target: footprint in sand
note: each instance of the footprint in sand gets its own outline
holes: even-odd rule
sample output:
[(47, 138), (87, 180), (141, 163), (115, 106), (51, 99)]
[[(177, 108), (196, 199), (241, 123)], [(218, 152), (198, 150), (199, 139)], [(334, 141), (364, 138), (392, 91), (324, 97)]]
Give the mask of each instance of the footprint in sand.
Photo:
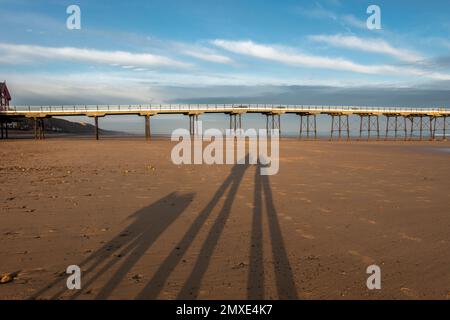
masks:
[(410, 236), (404, 233), (399, 233), (400, 237), (404, 239), (413, 241), (417, 242), (421, 242), (422, 240), (421, 238), (415, 237)]
[(349, 250), (348, 253), (354, 256), (359, 257), (364, 264), (369, 265), (373, 264), (375, 261), (372, 257), (363, 255), (358, 252), (359, 251), (353, 250)]
[(316, 238), (313, 235), (306, 233), (301, 229), (296, 229), (296, 233), (297, 232), (304, 238), (309, 239), (311, 240)]
[(360, 218), (359, 220), (373, 225), (377, 224), (377, 222), (373, 220), (365, 218)]
[(304, 197), (302, 197), (298, 199), (304, 202), (310, 203), (313, 202), (309, 199)]

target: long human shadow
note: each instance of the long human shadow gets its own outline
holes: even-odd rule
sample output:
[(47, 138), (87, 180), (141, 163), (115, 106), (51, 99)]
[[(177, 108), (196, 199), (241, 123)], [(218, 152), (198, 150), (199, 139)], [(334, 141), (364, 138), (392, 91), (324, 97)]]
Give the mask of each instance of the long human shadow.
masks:
[(153, 277), (143, 289), (137, 297), (137, 299), (156, 299), (173, 271), (189, 248), (220, 199), (223, 194), (229, 189), (228, 193), (223, 206), (219, 214), (209, 232), (200, 251), (192, 272), (185, 283), (178, 296), (178, 299), (197, 298), (199, 291), (201, 281), (206, 271), (213, 253), (224, 227), (230, 213), (231, 207), (241, 181), (248, 166), (247, 164), (237, 164), (231, 169), (233, 170), (216, 192), (210, 201), (200, 213), (190, 227), (176, 246), (159, 267)]
[[(108, 281), (99, 292), (96, 297), (98, 299), (107, 299), (125, 276), (165, 230), (176, 220), (192, 201), (194, 197), (193, 193), (179, 195), (175, 191), (154, 203), (136, 212), (129, 217), (134, 220), (130, 224), (113, 238), (93, 253), (78, 265), (83, 270), (82, 275), (82, 290), (78, 290), (71, 298), (74, 299), (88, 290), (93, 283), (101, 276), (105, 274), (114, 266), (120, 265), (116, 271), (110, 276)], [(59, 297), (68, 290), (65, 284), (66, 278), (58, 279), (33, 295), (30, 299), (36, 299), (40, 297), (56, 285), (60, 284), (61, 288), (60, 291), (53, 295), (51, 299), (55, 299)]]
[(265, 202), (268, 223), (272, 250), (272, 255), (275, 262), (275, 275), (278, 297), (283, 300), (292, 299), (298, 299), (297, 291), (295, 285), (294, 278), (285, 246), (275, 206), (273, 200), (273, 196), (270, 184), (269, 177), (260, 175), (260, 164), (256, 169), (255, 173), (254, 206), (250, 252), (250, 263), (248, 275), (248, 291), (247, 293), (248, 299), (264, 299), (265, 292), (264, 287), (263, 238), (263, 207)]

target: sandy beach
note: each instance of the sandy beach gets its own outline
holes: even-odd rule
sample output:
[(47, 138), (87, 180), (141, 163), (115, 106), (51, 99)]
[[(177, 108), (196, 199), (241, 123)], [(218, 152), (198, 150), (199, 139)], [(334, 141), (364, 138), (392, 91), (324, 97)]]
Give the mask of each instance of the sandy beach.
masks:
[[(0, 187), (0, 273), (17, 273), (13, 281), (0, 285), (0, 299), (306, 299), (450, 299), (450, 164), (449, 142), (343, 142), (282, 140), (280, 144), (280, 169), (277, 175), (261, 176), (256, 165), (174, 165), (169, 155), (174, 143), (165, 138), (147, 142), (140, 138), (113, 138), (102, 140), (60, 138), (42, 141), (12, 140), (1, 142)], [(82, 290), (67, 291), (65, 269), (70, 265), (79, 265), (82, 270)], [(383, 289), (370, 291), (366, 286), (366, 268), (373, 264), (381, 266)]]

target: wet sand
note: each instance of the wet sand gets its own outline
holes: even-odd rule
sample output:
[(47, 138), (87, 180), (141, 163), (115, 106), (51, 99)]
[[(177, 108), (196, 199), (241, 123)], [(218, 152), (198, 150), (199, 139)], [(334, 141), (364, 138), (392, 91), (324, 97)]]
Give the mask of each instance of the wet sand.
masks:
[[(273, 176), (261, 176), (257, 167), (252, 165), (173, 165), (169, 157), (173, 143), (167, 140), (144, 141), (136, 138), (103, 140), (51, 139), (45, 141), (13, 140), (0, 142), (1, 161), (0, 168), (0, 273), (19, 273), (12, 282), (0, 285), (0, 299), (174, 299), (179, 298), (196, 299), (450, 299), (450, 154), (438, 150), (450, 147), (449, 142), (340, 142), (283, 140), (280, 146), (280, 172)], [(65, 269), (72, 263), (82, 268), (82, 290), (67, 291)], [(369, 291), (366, 286), (366, 268), (372, 264), (380, 265), (382, 275), (382, 290)]]

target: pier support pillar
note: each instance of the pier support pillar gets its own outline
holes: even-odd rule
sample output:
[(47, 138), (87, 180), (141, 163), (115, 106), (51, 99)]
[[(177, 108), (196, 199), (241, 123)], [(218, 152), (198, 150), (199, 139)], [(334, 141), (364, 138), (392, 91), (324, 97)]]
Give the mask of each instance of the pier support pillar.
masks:
[(36, 140), (41, 140), (45, 139), (45, 127), (44, 118), (34, 118), (34, 136)]
[(99, 140), (99, 132), (98, 117), (96, 116), (94, 117), (95, 125), (95, 134), (96, 140)]
[(37, 133), (38, 127), (36, 126), (38, 126), (37, 122), (37, 118), (33, 118), (33, 124), (34, 138), (36, 141), (37, 137)]
[(366, 135), (368, 141), (371, 137), (371, 133), (375, 131), (377, 136), (377, 140), (379, 140), (380, 136), (379, 116), (375, 114), (359, 114), (360, 118), (360, 133), (359, 137), (360, 141), (362, 139), (364, 134)]
[(242, 129), (242, 114), (238, 113), (231, 113), (229, 114), (230, 118), (230, 130), (234, 130), (235, 131), (238, 129)]
[(435, 117), (434, 116), (422, 115), (411, 115), (407, 117), (411, 121), (410, 128), (410, 133), (409, 140), (413, 140), (414, 133), (418, 133), (420, 142), (421, 141), (422, 141), (425, 133), (426, 135), (427, 131), (429, 136), (429, 140), (434, 140), (434, 129), (433, 122), (435, 121)]
[(444, 128), (443, 132), (444, 130), (443, 140), (446, 141), (447, 141), (447, 135), (445, 131), (447, 124), (447, 118), (449, 118), (450, 120), (450, 117), (444, 116)]
[(393, 131), (394, 133), (394, 140), (398, 140), (397, 139), (402, 131), (404, 140), (408, 140), (407, 123), (407, 118), (402, 116), (399, 114), (395, 115), (389, 114), (385, 114), (386, 118), (386, 123), (385, 140), (389, 140), (389, 133)]
[(271, 114), (267, 113), (266, 116), (266, 129), (268, 137), (270, 134), (270, 130), (274, 130), (278, 129), (279, 130), (279, 134), (281, 137), (281, 119), (280, 114)]
[(150, 118), (150, 115), (145, 115), (145, 136), (146, 140), (150, 140), (151, 136)]
[(44, 140), (45, 138), (45, 118), (42, 118), (41, 121), (41, 139)]
[(346, 140), (350, 140), (349, 116), (346, 114), (330, 114), (332, 118), (331, 120), (331, 124), (330, 141), (333, 140), (334, 134), (336, 131), (338, 134), (338, 139), (341, 140), (343, 135), (345, 134), (346, 136)]
[(198, 114), (190, 114), (189, 117), (189, 127), (190, 135), (193, 136), (198, 134)]
[(433, 135), (436, 140), (436, 136), (442, 136), (441, 140), (445, 141), (447, 140), (448, 130), (450, 126), (450, 123), (448, 123), (450, 117), (443, 115), (444, 116), (435, 117), (434, 122)]
[(311, 135), (314, 135), (314, 139), (317, 139), (317, 127), (316, 116), (315, 114), (305, 113), (297, 113), (300, 117), (300, 124), (299, 137), (301, 140), (303, 136), (306, 131), (306, 138), (309, 139)]
[(8, 139), (8, 120), (6, 119), (0, 119), (0, 123), (1, 139)]

